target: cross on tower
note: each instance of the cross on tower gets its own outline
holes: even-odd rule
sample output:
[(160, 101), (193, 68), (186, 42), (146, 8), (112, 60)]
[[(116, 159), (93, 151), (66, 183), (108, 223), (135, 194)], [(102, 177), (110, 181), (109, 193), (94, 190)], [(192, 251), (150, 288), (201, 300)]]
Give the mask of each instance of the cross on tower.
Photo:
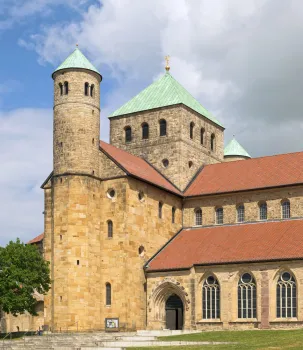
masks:
[(170, 58), (170, 57), (168, 54), (166, 57), (165, 55), (166, 64), (165, 68), (167, 72), (170, 70), (169, 62)]

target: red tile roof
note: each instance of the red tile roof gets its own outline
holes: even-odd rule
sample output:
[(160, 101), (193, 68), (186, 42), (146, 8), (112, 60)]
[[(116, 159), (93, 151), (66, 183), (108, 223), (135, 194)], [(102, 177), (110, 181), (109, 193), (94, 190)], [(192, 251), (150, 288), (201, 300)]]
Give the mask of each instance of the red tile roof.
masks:
[(156, 185), (169, 191), (179, 195), (183, 194), (175, 187), (163, 176), (149, 164), (143, 159), (135, 156), (125, 151), (115, 147), (100, 140), (100, 145), (101, 149), (115, 161), (129, 174), (148, 182)]
[(206, 165), (200, 173), (185, 192), (185, 196), (190, 196), (221, 193), (246, 190), (280, 186), (284, 185), (303, 184), (303, 152), (298, 152), (257, 158), (246, 160)]
[(147, 271), (188, 268), (196, 264), (207, 265), (211, 264), (248, 262), (261, 261), (297, 259), (303, 259), (303, 220), (286, 220), (288, 221), (253, 223), (243, 224), (228, 226), (215, 226), (204, 228), (183, 230), (156, 255), (149, 263)]
[(42, 241), (44, 237), (44, 233), (43, 233), (39, 235), (28, 242), (27, 244), (32, 244), (37, 243)]

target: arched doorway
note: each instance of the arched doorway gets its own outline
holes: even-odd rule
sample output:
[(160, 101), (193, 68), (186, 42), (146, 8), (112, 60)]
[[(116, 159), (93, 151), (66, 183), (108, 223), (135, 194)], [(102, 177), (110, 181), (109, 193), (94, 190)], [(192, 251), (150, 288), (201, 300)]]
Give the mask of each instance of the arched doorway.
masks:
[(166, 319), (166, 328), (172, 330), (182, 330), (183, 326), (183, 303), (179, 296), (175, 295), (177, 294), (172, 294), (167, 300), (165, 305)]

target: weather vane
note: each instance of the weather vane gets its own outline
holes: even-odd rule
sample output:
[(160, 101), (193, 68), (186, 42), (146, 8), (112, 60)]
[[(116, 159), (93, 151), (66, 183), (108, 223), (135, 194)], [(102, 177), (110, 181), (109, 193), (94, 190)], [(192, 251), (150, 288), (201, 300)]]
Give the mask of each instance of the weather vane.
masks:
[(169, 62), (170, 58), (170, 57), (168, 54), (166, 57), (165, 55), (166, 64), (165, 68), (167, 72), (170, 70)]

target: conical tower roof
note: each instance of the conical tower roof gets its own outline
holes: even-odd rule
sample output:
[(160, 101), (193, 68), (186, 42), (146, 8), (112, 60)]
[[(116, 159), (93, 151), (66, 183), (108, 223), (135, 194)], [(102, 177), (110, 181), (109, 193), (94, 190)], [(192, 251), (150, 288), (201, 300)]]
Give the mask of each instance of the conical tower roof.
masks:
[(110, 115), (110, 118), (132, 113), (149, 110), (157, 108), (175, 105), (179, 104), (183, 104), (212, 121), (219, 126), (223, 127), (221, 123), (208, 111), (179, 83), (175, 80), (169, 72), (167, 72), (161, 77), (125, 104)]
[(58, 71), (63, 69), (74, 68), (80, 68), (90, 70), (95, 72), (101, 76), (101, 78), (102, 78), (101, 74), (99, 72), (94, 66), (85, 56), (80, 50), (78, 47), (65, 59), (65, 61), (61, 64), (57, 67), (57, 68), (53, 73), (53, 74)]
[(224, 150), (224, 156), (240, 156), (244, 157), (251, 158), (251, 157), (247, 152), (239, 143), (234, 137), (227, 145)]

